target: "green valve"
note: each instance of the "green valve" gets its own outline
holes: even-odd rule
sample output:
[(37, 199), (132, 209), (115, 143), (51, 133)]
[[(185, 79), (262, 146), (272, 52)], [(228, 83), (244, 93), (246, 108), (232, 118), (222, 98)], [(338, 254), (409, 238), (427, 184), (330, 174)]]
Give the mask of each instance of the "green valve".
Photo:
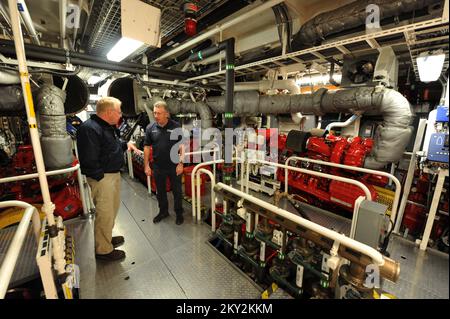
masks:
[(226, 180), (231, 180), (231, 176), (224, 176), (223, 179)]
[(225, 118), (233, 118), (233, 113), (227, 113), (229, 112), (225, 113)]
[(202, 54), (200, 50), (198, 53), (198, 57), (200, 61), (201, 60), (204, 58), (202, 58)]
[(323, 288), (328, 288), (329, 286), (329, 282), (326, 280), (321, 279), (320, 283)]
[(234, 69), (234, 65), (232, 64), (227, 64), (226, 67), (227, 71), (228, 70)]

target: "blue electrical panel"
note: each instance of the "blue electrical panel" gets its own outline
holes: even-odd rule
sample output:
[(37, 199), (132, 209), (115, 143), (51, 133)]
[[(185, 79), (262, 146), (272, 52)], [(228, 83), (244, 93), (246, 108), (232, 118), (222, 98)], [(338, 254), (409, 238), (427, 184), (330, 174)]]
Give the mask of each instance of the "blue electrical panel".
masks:
[(449, 133), (435, 133), (431, 135), (428, 152), (427, 158), (429, 161), (447, 163), (449, 162)]
[(448, 122), (449, 120), (449, 108), (446, 106), (442, 106), (442, 105), (437, 107), (436, 122)]

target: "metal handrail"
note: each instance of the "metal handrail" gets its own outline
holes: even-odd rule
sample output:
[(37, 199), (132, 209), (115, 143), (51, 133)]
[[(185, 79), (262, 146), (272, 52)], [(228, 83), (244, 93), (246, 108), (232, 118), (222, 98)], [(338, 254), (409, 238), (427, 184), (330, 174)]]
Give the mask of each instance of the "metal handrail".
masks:
[(26, 209), (16, 231), (0, 268), (0, 297), (2, 300), (5, 296), (19, 256), (29, 225), (31, 220), (33, 224), (33, 231), (36, 237), (36, 241), (38, 242), (41, 225), (38, 211), (35, 207), (27, 203), (20, 201), (5, 201), (0, 203), (0, 208), (11, 207), (21, 207)]
[[(285, 165), (289, 165), (289, 162), (293, 160), (297, 160), (301, 161), (308, 162), (334, 167), (350, 170), (367, 173), (383, 176), (390, 178), (394, 182), (396, 187), (395, 192), (394, 200), (393, 201), (390, 219), (395, 225), (395, 219), (397, 214), (401, 191), (401, 185), (398, 179), (393, 175), (389, 173), (365, 168), (351, 166), (340, 164), (305, 158), (306, 157), (291, 156), (285, 161)], [(289, 172), (285, 171), (285, 192), (287, 192), (288, 186), (288, 181), (287, 177)]]
[[(10, 177), (0, 179), (0, 185), (1, 183), (5, 183), (24, 180), (36, 178), (38, 177), (38, 173), (32, 173), (34, 174), (29, 174)], [(63, 174), (67, 173), (72, 172), (78, 169), (81, 165), (77, 164), (74, 166), (69, 168), (50, 171), (46, 171), (45, 174), (46, 176), (50, 176)]]

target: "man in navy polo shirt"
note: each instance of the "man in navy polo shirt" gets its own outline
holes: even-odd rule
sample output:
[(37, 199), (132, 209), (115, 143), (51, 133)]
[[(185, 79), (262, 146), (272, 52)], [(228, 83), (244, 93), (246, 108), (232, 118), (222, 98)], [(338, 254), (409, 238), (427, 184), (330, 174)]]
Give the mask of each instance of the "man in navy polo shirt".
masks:
[[(182, 154), (171, 157), (171, 149), (182, 140), (182, 135), (171, 139), (171, 133), (180, 128), (179, 124), (169, 118), (169, 113), (167, 109), (167, 104), (163, 101), (159, 101), (154, 104), (153, 111), (156, 122), (146, 127), (144, 146), (144, 162), (146, 175), (150, 176), (152, 172), (149, 165), (150, 145), (153, 149), (153, 175), (155, 179), (157, 191), (157, 197), (159, 208), (159, 214), (153, 219), (153, 223), (157, 223), (169, 216), (166, 189), (166, 183), (167, 177), (169, 177), (174, 198), (174, 207), (176, 215), (176, 224), (180, 225), (184, 222), (182, 205), (181, 176), (183, 172)], [(182, 145), (180, 144), (181, 153), (182, 151)]]

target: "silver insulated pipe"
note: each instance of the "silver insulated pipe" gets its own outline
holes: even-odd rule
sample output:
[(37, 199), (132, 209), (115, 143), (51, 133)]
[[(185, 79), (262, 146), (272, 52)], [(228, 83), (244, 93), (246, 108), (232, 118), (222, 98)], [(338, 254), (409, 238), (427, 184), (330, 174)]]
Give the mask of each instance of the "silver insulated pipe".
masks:
[[(406, 98), (396, 91), (391, 89), (382, 89), (370, 87), (358, 87), (329, 93), (326, 89), (320, 89), (312, 94), (261, 96), (256, 92), (237, 92), (234, 97), (234, 113), (239, 116), (246, 116), (258, 114), (280, 114), (293, 113), (312, 114), (320, 116), (329, 113), (345, 113), (360, 114), (364, 113), (379, 114), (383, 115), (383, 123), (377, 129), (372, 153), (365, 160), (365, 167), (373, 169), (383, 168), (386, 164), (400, 160), (405, 149), (409, 142), (412, 132), (410, 125), (412, 115), (409, 103)], [(225, 97), (209, 97), (206, 102), (215, 113), (225, 113)]]
[(72, 142), (71, 138), (66, 131), (66, 118), (64, 104), (66, 97), (66, 93), (57, 87), (52, 85), (44, 85), (38, 92), (37, 96), (39, 115), (39, 124), (41, 136), (41, 144), (45, 165), (47, 169), (58, 169), (68, 167), (72, 164), (73, 159), (72, 148)]

